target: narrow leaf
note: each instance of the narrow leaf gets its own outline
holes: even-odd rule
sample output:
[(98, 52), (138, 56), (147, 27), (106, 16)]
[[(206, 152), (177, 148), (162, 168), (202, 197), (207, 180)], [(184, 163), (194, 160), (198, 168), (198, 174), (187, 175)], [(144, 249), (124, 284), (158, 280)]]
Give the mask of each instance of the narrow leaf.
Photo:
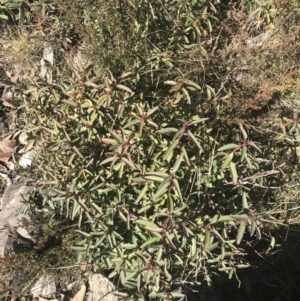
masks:
[(172, 169), (172, 170), (175, 174), (178, 170), (180, 166), (184, 155), (183, 150), (178, 157)]
[(236, 144), (233, 143), (225, 145), (221, 147), (216, 151), (223, 151), (233, 149), (235, 149), (239, 146)]
[(143, 243), (143, 244), (139, 247), (143, 249), (144, 248), (150, 245), (152, 245), (156, 243), (160, 240), (158, 237), (154, 237), (150, 239)]
[(136, 223), (139, 225), (146, 227), (155, 228), (159, 228), (155, 223), (150, 221), (144, 220), (135, 220), (135, 224)]
[(157, 106), (153, 108), (147, 112), (147, 117), (151, 116), (154, 112), (158, 110), (160, 108)]
[(240, 224), (236, 239), (236, 244), (239, 245), (242, 239), (245, 232), (246, 226), (245, 222), (243, 221), (241, 221)]
[(229, 167), (232, 178), (233, 184), (235, 184), (236, 185), (238, 180), (238, 176), (236, 168), (236, 164), (232, 162), (230, 162)]
[(173, 183), (175, 187), (179, 197), (181, 201), (182, 203), (183, 201), (183, 200), (179, 184), (177, 179), (173, 179)]
[(246, 220), (248, 219), (248, 215), (246, 214), (243, 214), (239, 215), (230, 215), (228, 216), (232, 218), (232, 219), (241, 221)]
[(196, 145), (199, 149), (200, 150), (202, 150), (202, 148), (197, 139), (192, 133), (189, 129), (187, 132), (187, 133), (190, 138)]
[(157, 191), (154, 195), (153, 197), (153, 201), (154, 201), (158, 198), (163, 194), (165, 193), (170, 184), (170, 182), (167, 182), (165, 183), (159, 187)]
[(131, 97), (134, 93), (131, 89), (124, 85), (120, 85), (120, 84), (116, 86), (117, 88), (125, 91), (131, 94)]
[(163, 158), (165, 160), (167, 160), (172, 151), (176, 148), (179, 143), (179, 139), (177, 139), (173, 141), (167, 150)]
[(227, 168), (229, 164), (230, 164), (232, 160), (234, 155), (232, 151), (230, 154), (228, 154), (226, 158), (223, 162), (221, 168), (223, 169)]

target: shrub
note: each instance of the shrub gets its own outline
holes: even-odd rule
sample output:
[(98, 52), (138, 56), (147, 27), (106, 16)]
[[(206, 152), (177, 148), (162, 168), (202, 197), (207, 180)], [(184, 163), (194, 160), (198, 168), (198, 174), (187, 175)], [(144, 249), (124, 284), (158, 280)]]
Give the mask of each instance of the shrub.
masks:
[[(96, 63), (95, 50), (100, 49), (99, 64), (86, 70), (74, 71), (68, 78), (56, 70), (47, 82), (33, 80), (25, 93), (23, 106), (28, 116), (27, 130), (39, 151), (33, 172), (38, 175), (37, 187), (42, 195), (49, 214), (63, 215), (78, 222), (77, 232), (82, 235), (82, 241), (75, 243), (73, 247), (78, 253), (80, 261), (87, 261), (92, 271), (101, 271), (120, 284), (118, 295), (134, 294), (164, 299), (182, 297), (177, 288), (187, 289), (219, 272), (238, 277), (237, 270), (248, 267), (244, 251), (245, 245), (253, 245), (255, 240), (265, 234), (266, 223), (273, 210), (267, 205), (277, 197), (269, 187), (283, 187), (287, 180), (281, 160), (280, 149), (290, 143), (295, 148), (298, 144), (298, 119), (287, 109), (280, 116), (267, 111), (268, 106), (278, 102), (280, 84), (290, 62), (277, 56), (283, 53), (293, 54), (293, 62), (297, 59), (297, 34), (292, 31), (287, 40), (294, 42), (286, 49), (269, 38), (261, 48), (249, 46), (246, 41), (255, 31), (246, 31), (244, 27), (248, 20), (245, 12), (232, 6), (229, 16), (218, 11), (214, 5), (203, 1), (173, 1), (173, 6), (158, 1), (139, 7), (140, 1), (127, 1), (124, 7), (100, 2), (104, 12), (103, 20), (97, 17), (101, 10), (87, 9), (81, 15), (75, 12), (83, 3), (79, 1), (68, 12), (66, 4), (55, 0), (67, 19), (78, 14), (74, 27), (79, 37), (86, 33), (87, 41), (95, 41), (91, 50)], [(291, 88), (298, 89), (295, 69), (286, 78)], [(270, 27), (259, 26), (260, 33), (264, 35)], [(273, 54), (277, 55), (272, 67), (267, 68)], [(76, 24), (81, 20), (88, 23), (87, 29)], [(269, 251), (274, 247), (274, 237), (270, 237)], [(251, 71), (249, 80), (245, 80), (246, 68)], [(278, 39), (283, 37), (280, 32), (271, 33)], [(109, 31), (116, 24), (116, 36)], [(272, 14), (271, 24), (277, 15)], [(122, 8), (126, 11), (121, 17)], [(112, 15), (120, 17), (113, 20)]]
[[(80, 260), (87, 260), (94, 271), (105, 270), (110, 278), (117, 277), (124, 288), (141, 291), (147, 287), (151, 297), (182, 296), (174, 291), (182, 284), (201, 281), (202, 276), (208, 279), (213, 271), (228, 272), (230, 279), (237, 269), (247, 267), (240, 244), (247, 229), (251, 235), (260, 234), (260, 213), (255, 213), (256, 203), (248, 196), (253, 188), (263, 186), (267, 176), (279, 173), (260, 156), (261, 150), (258, 144), (250, 140), (247, 132), (241, 123), (234, 129), (237, 139), (226, 145), (219, 131), (209, 127), (210, 121), (195, 113), (187, 95), (201, 89), (197, 84), (186, 79), (165, 82), (160, 91), (165, 97), (152, 97), (151, 102), (144, 100), (130, 88), (135, 80), (135, 74), (127, 72), (117, 79), (110, 75), (100, 82), (81, 77), (74, 77), (72, 81), (61, 81), (33, 86), (25, 99), (25, 106), (30, 121), (28, 130), (33, 136), (40, 150), (36, 167), (41, 179), (37, 184), (45, 196), (45, 201), (52, 211), (78, 221), (79, 232), (84, 238), (72, 248), (79, 252)], [(56, 197), (47, 197), (47, 186)]]

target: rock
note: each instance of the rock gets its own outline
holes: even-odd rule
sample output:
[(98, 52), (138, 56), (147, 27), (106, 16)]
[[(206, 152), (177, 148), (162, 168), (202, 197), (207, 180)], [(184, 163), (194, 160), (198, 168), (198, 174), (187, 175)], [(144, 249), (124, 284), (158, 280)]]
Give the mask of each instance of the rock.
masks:
[(51, 298), (56, 292), (56, 286), (54, 280), (54, 276), (52, 276), (48, 274), (43, 274), (45, 275), (42, 275), (32, 288), (31, 291), (33, 298), (40, 298), (38, 297), (47, 298)]
[(10, 228), (18, 226), (20, 221), (24, 218), (29, 220), (29, 216), (21, 213), (20, 210), (23, 204), (23, 199), (22, 195), (29, 193), (30, 187), (26, 186), (27, 180), (24, 178), (20, 178), (19, 180), (11, 185), (6, 189), (2, 198), (1, 204), (0, 221), (0, 257), (4, 257), (7, 253), (8, 254), (12, 251), (14, 238), (10, 235), (9, 230)]
[(45, 78), (47, 74), (48, 70), (48, 67), (53, 66), (54, 60), (54, 58), (53, 49), (49, 43), (45, 42), (44, 45), (43, 57), (40, 62), (41, 69), (40, 72), (39, 76), (42, 78)]
[(32, 162), (34, 159), (37, 153), (37, 151), (36, 150), (32, 150), (22, 155), (19, 161), (19, 165), (23, 167), (24, 168), (29, 167), (27, 166), (31, 166)]
[(25, 131), (21, 131), (23, 132), (18, 136), (20, 137), (18, 137), (20, 144), (25, 145), (28, 143), (28, 135)]
[(116, 301), (118, 300), (117, 296), (114, 295), (112, 291), (116, 290), (115, 289), (114, 285), (106, 278), (100, 274), (95, 274), (91, 276), (90, 275), (89, 282), (90, 292), (89, 290), (87, 301), (99, 301), (97, 300), (106, 301)]
[(78, 70), (84, 69), (88, 67), (91, 63), (92, 62), (88, 60), (85, 54), (86, 45), (82, 45), (80, 46), (79, 46), (76, 54), (73, 58), (72, 64), (75, 69)]

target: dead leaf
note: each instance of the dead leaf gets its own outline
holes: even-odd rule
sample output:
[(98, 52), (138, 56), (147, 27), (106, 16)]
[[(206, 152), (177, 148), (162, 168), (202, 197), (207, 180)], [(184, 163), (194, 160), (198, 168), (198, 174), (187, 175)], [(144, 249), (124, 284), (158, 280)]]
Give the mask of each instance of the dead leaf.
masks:
[(9, 140), (14, 139), (13, 135), (14, 137), (14, 132), (9, 132), (11, 133), (8, 133), (2, 136), (3, 139), (1, 140)]
[(83, 301), (85, 296), (86, 288), (87, 287), (83, 284), (81, 287), (81, 288), (77, 293), (71, 300), (72, 301)]
[(13, 108), (11, 109), (16, 109), (17, 107), (10, 103), (10, 102), (3, 98), (1, 98), (2, 102), (2, 106), (3, 105), (6, 107)]
[(14, 140), (5, 140), (0, 142), (0, 161), (4, 162), (8, 162), (11, 156), (14, 151), (14, 149), (16, 145), (16, 141)]
[(21, 136), (22, 131), (20, 130), (18, 130), (14, 132), (13, 135), (13, 139), (16, 139), (20, 134)]
[(35, 242), (34, 238), (29, 234), (27, 230), (21, 227), (18, 227), (17, 232), (19, 235), (26, 239), (28, 239), (34, 242)]

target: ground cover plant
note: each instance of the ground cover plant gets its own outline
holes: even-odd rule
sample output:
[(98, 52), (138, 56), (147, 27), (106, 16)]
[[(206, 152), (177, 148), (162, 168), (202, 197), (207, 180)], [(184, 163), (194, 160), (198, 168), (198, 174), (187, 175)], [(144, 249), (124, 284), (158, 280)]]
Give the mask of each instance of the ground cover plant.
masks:
[[(267, 256), (278, 251), (278, 245), (285, 239), (275, 230), (290, 223), (297, 224), (299, 134), (299, 70), (297, 62), (299, 58), (299, 8), (296, 1), (289, 1), (289, 10), (285, 10), (286, 1), (174, 1), (125, 1), (122, 5), (116, 0), (113, 5), (101, 0), (97, 9), (88, 1), (76, 1), (71, 8), (64, 1), (56, 0), (48, 4), (44, 13), (50, 37), (58, 39), (66, 51), (74, 41), (85, 44), (85, 50), (91, 62), (89, 68), (67, 65), (67, 57), (51, 70), (51, 76), (43, 80), (34, 76), (26, 82), (19, 83), (20, 110), (26, 111), (27, 121), (26, 129), (38, 152), (32, 172), (35, 187), (43, 197), (43, 211), (46, 217), (65, 217), (78, 224), (76, 232), (83, 237), (71, 247), (78, 253), (78, 262), (86, 262), (89, 270), (102, 273), (118, 284), (117, 295), (121, 297), (164, 299), (181, 298), (186, 291), (197, 288), (204, 281), (211, 283), (215, 275), (224, 275), (239, 282), (244, 270), (251, 265), (251, 253)], [(34, 212), (36, 207), (33, 201), (29, 208)]]

